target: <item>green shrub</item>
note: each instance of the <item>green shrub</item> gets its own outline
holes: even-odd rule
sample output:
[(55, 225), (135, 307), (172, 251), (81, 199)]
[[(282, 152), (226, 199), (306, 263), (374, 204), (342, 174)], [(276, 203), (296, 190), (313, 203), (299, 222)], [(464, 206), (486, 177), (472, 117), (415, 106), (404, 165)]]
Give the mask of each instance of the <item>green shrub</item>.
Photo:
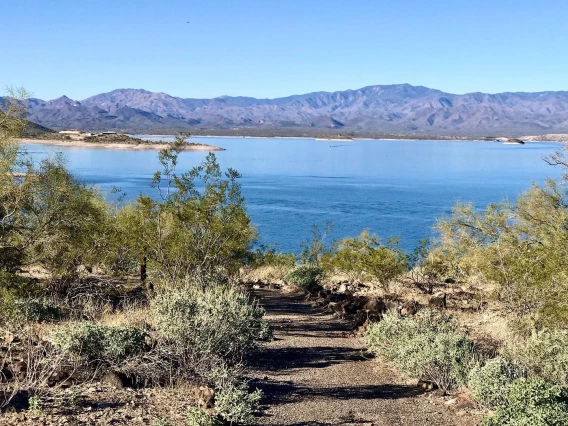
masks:
[(495, 407), (506, 403), (511, 385), (517, 379), (526, 375), (525, 370), (517, 363), (501, 357), (497, 357), (487, 361), (484, 366), (477, 366), (473, 368), (469, 374), (468, 381), (468, 386), (471, 391), (474, 398), (481, 404), (487, 407)]
[(307, 265), (303, 265), (296, 268), (286, 275), (285, 280), (299, 289), (306, 292), (313, 288), (323, 276), (323, 269), (317, 266)]
[(199, 408), (194, 407), (190, 407), (187, 412), (187, 426), (220, 426), (221, 424), (215, 417), (209, 414), (203, 410)]
[(117, 364), (129, 357), (136, 355), (146, 350), (146, 340), (147, 334), (144, 330), (134, 327), (113, 327), (87, 322), (66, 325), (55, 330), (51, 334), (51, 341), (56, 347), (74, 357), (94, 361), (104, 362), (110, 364)]
[(16, 312), (15, 305), (16, 301), (20, 299), (40, 297), (43, 291), (42, 287), (37, 284), (35, 280), (5, 271), (0, 270), (0, 321), (5, 321), (14, 316)]
[(14, 301), (12, 318), (18, 321), (25, 321), (44, 322), (57, 321), (63, 319), (65, 316), (63, 312), (55, 302), (44, 299), (36, 298), (30, 299), (18, 299)]
[(265, 266), (280, 266), (293, 268), (296, 264), (296, 256), (291, 253), (281, 253), (271, 247), (264, 247), (264, 246), (253, 251), (247, 252), (246, 263), (252, 268), (257, 268)]
[(480, 425), (484, 426), (564, 426), (568, 424), (568, 389), (551, 383), (539, 378), (528, 379), (520, 378), (512, 382), (506, 403), (499, 408), (492, 417), (484, 419)]
[(383, 289), (387, 290), (391, 282), (408, 270), (408, 256), (403, 250), (398, 247), (398, 238), (389, 238), (385, 245), (381, 244), (377, 236), (370, 234), (368, 230), (364, 230), (357, 238), (348, 238), (340, 241), (329, 262), (335, 269), (347, 274), (352, 279), (367, 279), (378, 283)]
[(35, 395), (31, 397), (30, 397), (28, 401), (29, 406), (28, 409), (30, 411), (32, 415), (36, 416), (40, 416), (43, 412), (43, 402), (39, 396)]
[(554, 383), (559, 384), (564, 386), (568, 386), (568, 332), (559, 330), (554, 331), (550, 330), (544, 330), (539, 332), (534, 332), (523, 343), (508, 348), (511, 358), (515, 359), (529, 371), (529, 373), (542, 377)]
[(219, 415), (227, 422), (231, 424), (235, 423), (242, 424), (251, 424), (255, 421), (254, 412), (258, 410), (260, 401), (262, 398), (262, 391), (257, 390), (249, 394), (245, 384), (239, 386), (235, 385), (228, 386), (218, 392), (215, 398), (215, 407)]
[(182, 290), (160, 294), (153, 300), (152, 305), (156, 328), (161, 335), (177, 346), (178, 350), (192, 353), (196, 356), (216, 357), (231, 365), (239, 362), (257, 348), (257, 339), (268, 338), (270, 333), (268, 325), (263, 319), (264, 311), (257, 303), (250, 303), (248, 296), (241, 292), (232, 288), (224, 287), (214, 287), (203, 290), (188, 287)]
[(423, 311), (420, 315), (414, 318), (400, 318), (394, 313), (387, 314), (380, 322), (372, 324), (367, 330), (366, 338), (371, 350), (377, 354), (388, 358), (398, 367), (416, 377), (433, 382), (441, 389), (446, 390), (465, 384), (469, 371), (475, 362), (476, 356), (473, 345), (466, 332), (460, 330), (457, 321), (450, 316), (435, 317), (431, 311)]

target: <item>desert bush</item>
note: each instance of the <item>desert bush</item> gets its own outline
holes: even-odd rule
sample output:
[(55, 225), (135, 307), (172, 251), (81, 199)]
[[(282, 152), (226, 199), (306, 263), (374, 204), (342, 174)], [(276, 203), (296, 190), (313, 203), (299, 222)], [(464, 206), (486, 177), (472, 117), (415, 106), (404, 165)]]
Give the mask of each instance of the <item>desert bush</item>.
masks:
[(316, 224), (312, 228), (311, 238), (310, 238), (300, 243), (301, 252), (299, 253), (298, 258), (302, 265), (314, 265), (327, 270), (328, 262), (335, 248), (335, 241), (328, 239), (333, 230), (333, 224), (328, 221), (324, 230), (322, 231)]
[(408, 258), (409, 272), (409, 276), (415, 286), (424, 293), (432, 294), (436, 286), (442, 284), (445, 279), (454, 277), (450, 277), (452, 270), (451, 265), (449, 265), (439, 247), (433, 247), (428, 239), (423, 239), (414, 249)]
[(296, 265), (296, 256), (291, 253), (282, 253), (269, 246), (262, 246), (248, 252), (246, 258), (246, 264), (252, 268), (257, 268), (267, 266), (287, 267), (291, 268)]
[(220, 286), (201, 290), (191, 286), (181, 290), (159, 294), (152, 302), (155, 325), (159, 333), (177, 347), (177, 351), (190, 352), (198, 356), (217, 357), (231, 364), (239, 363), (257, 347), (257, 340), (269, 338), (270, 333), (267, 323), (263, 320), (264, 310), (256, 303), (251, 303), (248, 296), (236, 289)]
[(251, 393), (249, 393), (245, 384), (239, 385), (231, 385), (222, 389), (216, 394), (215, 401), (215, 407), (219, 415), (227, 422), (231, 424), (235, 423), (240, 424), (252, 424), (254, 421), (254, 412), (258, 410), (260, 401), (262, 398), (262, 392), (258, 389)]
[(509, 356), (516, 360), (527, 369), (530, 374), (540, 376), (547, 380), (560, 385), (568, 386), (568, 332), (561, 330), (544, 330), (540, 331), (534, 331), (524, 342), (510, 346), (506, 349)]
[(144, 330), (134, 327), (112, 327), (89, 322), (67, 324), (56, 329), (50, 334), (50, 339), (57, 348), (75, 358), (90, 361), (98, 361), (112, 365), (116, 365), (128, 358), (144, 352), (147, 348), (146, 340), (147, 334)]
[(218, 421), (216, 417), (206, 412), (200, 408), (190, 407), (187, 411), (187, 426), (220, 426), (221, 422)]
[(510, 361), (502, 357), (497, 357), (486, 361), (483, 366), (476, 366), (470, 371), (468, 379), (468, 387), (472, 392), (474, 399), (484, 406), (489, 407), (495, 407), (506, 403), (511, 385), (516, 379), (526, 376), (526, 370), (514, 361)]
[(458, 205), (454, 207), (452, 216), (438, 223), (439, 239), (439, 252), (452, 262), (463, 277), (478, 276), (497, 285), (496, 295), (508, 310), (521, 320), (518, 324), (526, 330), (533, 328), (562, 328), (568, 318), (568, 306), (563, 302), (568, 296), (568, 287), (566, 279), (568, 272), (568, 234), (565, 229), (565, 224), (568, 219), (568, 203), (566, 186), (548, 180), (544, 186), (535, 185), (519, 197), (514, 205), (506, 202), (491, 205), (483, 212), (476, 211), (472, 205)]
[(568, 389), (551, 383), (539, 378), (520, 378), (511, 383), (506, 403), (498, 408), (494, 415), (483, 420), (481, 426), (561, 426), (568, 424)]
[(324, 273), (322, 268), (312, 265), (301, 265), (296, 268), (287, 274), (285, 278), (286, 281), (301, 290), (307, 292), (316, 285), (317, 285), (319, 280), (322, 278)]
[(339, 242), (337, 249), (333, 253), (329, 262), (335, 269), (348, 275), (353, 279), (367, 279), (378, 282), (378, 284), (386, 290), (391, 282), (403, 273), (408, 270), (408, 257), (404, 251), (398, 248), (398, 239), (389, 239), (386, 245), (381, 244), (377, 236), (371, 234), (367, 231), (363, 231), (358, 237), (345, 239)]
[(14, 316), (16, 311), (15, 306), (17, 300), (25, 298), (41, 297), (43, 294), (43, 289), (35, 280), (21, 276), (17, 274), (0, 270), (0, 322), (5, 321)]
[(388, 358), (399, 368), (418, 378), (430, 381), (443, 390), (448, 390), (465, 384), (469, 372), (476, 360), (476, 355), (472, 342), (465, 331), (460, 330), (457, 322), (454, 318), (447, 316), (438, 317), (428, 311), (422, 311), (420, 315), (415, 318), (406, 317), (401, 319), (394, 313), (388, 313), (380, 322), (372, 324), (367, 330), (366, 338), (371, 350), (377, 354)]
[(14, 301), (11, 319), (18, 321), (51, 322), (60, 320), (65, 318), (65, 314), (56, 303), (47, 299), (35, 298), (31, 298), (27, 299), (18, 299)]

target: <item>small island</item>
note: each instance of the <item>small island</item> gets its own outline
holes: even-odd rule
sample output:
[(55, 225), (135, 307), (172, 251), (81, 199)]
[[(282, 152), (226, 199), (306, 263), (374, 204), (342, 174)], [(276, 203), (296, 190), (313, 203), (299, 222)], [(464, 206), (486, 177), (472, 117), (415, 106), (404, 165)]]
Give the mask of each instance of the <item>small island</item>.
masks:
[[(21, 143), (31, 143), (58, 146), (89, 148), (97, 148), (127, 150), (159, 150), (167, 148), (170, 144), (169, 142), (157, 141), (148, 141), (121, 133), (111, 132), (92, 133), (75, 130), (66, 130), (58, 132), (46, 132), (28, 136), (20, 140)], [(188, 142), (183, 151), (222, 151), (226, 149), (217, 146), (209, 145), (200, 143)]]

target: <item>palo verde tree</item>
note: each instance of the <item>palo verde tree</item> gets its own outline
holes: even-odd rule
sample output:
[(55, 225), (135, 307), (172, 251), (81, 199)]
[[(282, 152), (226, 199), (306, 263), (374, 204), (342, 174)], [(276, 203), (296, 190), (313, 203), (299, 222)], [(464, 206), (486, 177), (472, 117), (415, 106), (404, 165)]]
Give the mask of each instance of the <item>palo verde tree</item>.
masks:
[(229, 169), (223, 173), (213, 153), (209, 153), (201, 164), (182, 174), (176, 174), (178, 155), (185, 149), (187, 135), (182, 135), (167, 149), (161, 151), (158, 156), (163, 169), (153, 177), (153, 184), (161, 198), (157, 200), (142, 195), (122, 218), (138, 230), (131, 240), (134, 250), (147, 258), (150, 271), (165, 284), (176, 286), (188, 281), (204, 287), (211, 282), (217, 282), (235, 274), (243, 263), (250, 245), (256, 238), (256, 233), (247, 214), (238, 180), (240, 176), (235, 170)]
[(497, 296), (510, 311), (522, 319), (518, 324), (532, 328), (553, 327), (565, 324), (568, 319), (568, 306), (565, 302), (568, 298), (568, 191), (565, 185), (549, 180), (542, 186), (536, 185), (520, 196), (515, 204), (503, 203), (491, 205), (484, 211), (477, 211), (470, 205), (456, 205), (451, 217), (443, 220), (438, 225), (440, 236), (438, 250), (444, 253), (464, 278), (475, 276), (497, 284)]
[(26, 93), (21, 90), (16, 92), (12, 91), (0, 113), (0, 268), (12, 273), (30, 265), (41, 265), (55, 276), (75, 277), (79, 265), (92, 262), (102, 242), (101, 231), (105, 224), (107, 208), (104, 200), (93, 190), (80, 183), (69, 174), (61, 157), (47, 158), (36, 163), (30, 156), (19, 150), (18, 139), (27, 123), (24, 118)]

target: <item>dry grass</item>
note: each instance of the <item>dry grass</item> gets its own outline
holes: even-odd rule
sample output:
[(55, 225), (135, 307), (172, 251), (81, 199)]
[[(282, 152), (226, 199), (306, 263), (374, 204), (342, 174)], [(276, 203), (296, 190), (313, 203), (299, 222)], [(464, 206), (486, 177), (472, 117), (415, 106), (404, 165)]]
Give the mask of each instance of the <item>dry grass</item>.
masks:
[(263, 266), (258, 268), (252, 269), (246, 271), (242, 271), (242, 278), (244, 281), (253, 282), (259, 281), (265, 283), (275, 283), (280, 284), (284, 283), (284, 279), (287, 274), (293, 269), (293, 267), (283, 266)]

